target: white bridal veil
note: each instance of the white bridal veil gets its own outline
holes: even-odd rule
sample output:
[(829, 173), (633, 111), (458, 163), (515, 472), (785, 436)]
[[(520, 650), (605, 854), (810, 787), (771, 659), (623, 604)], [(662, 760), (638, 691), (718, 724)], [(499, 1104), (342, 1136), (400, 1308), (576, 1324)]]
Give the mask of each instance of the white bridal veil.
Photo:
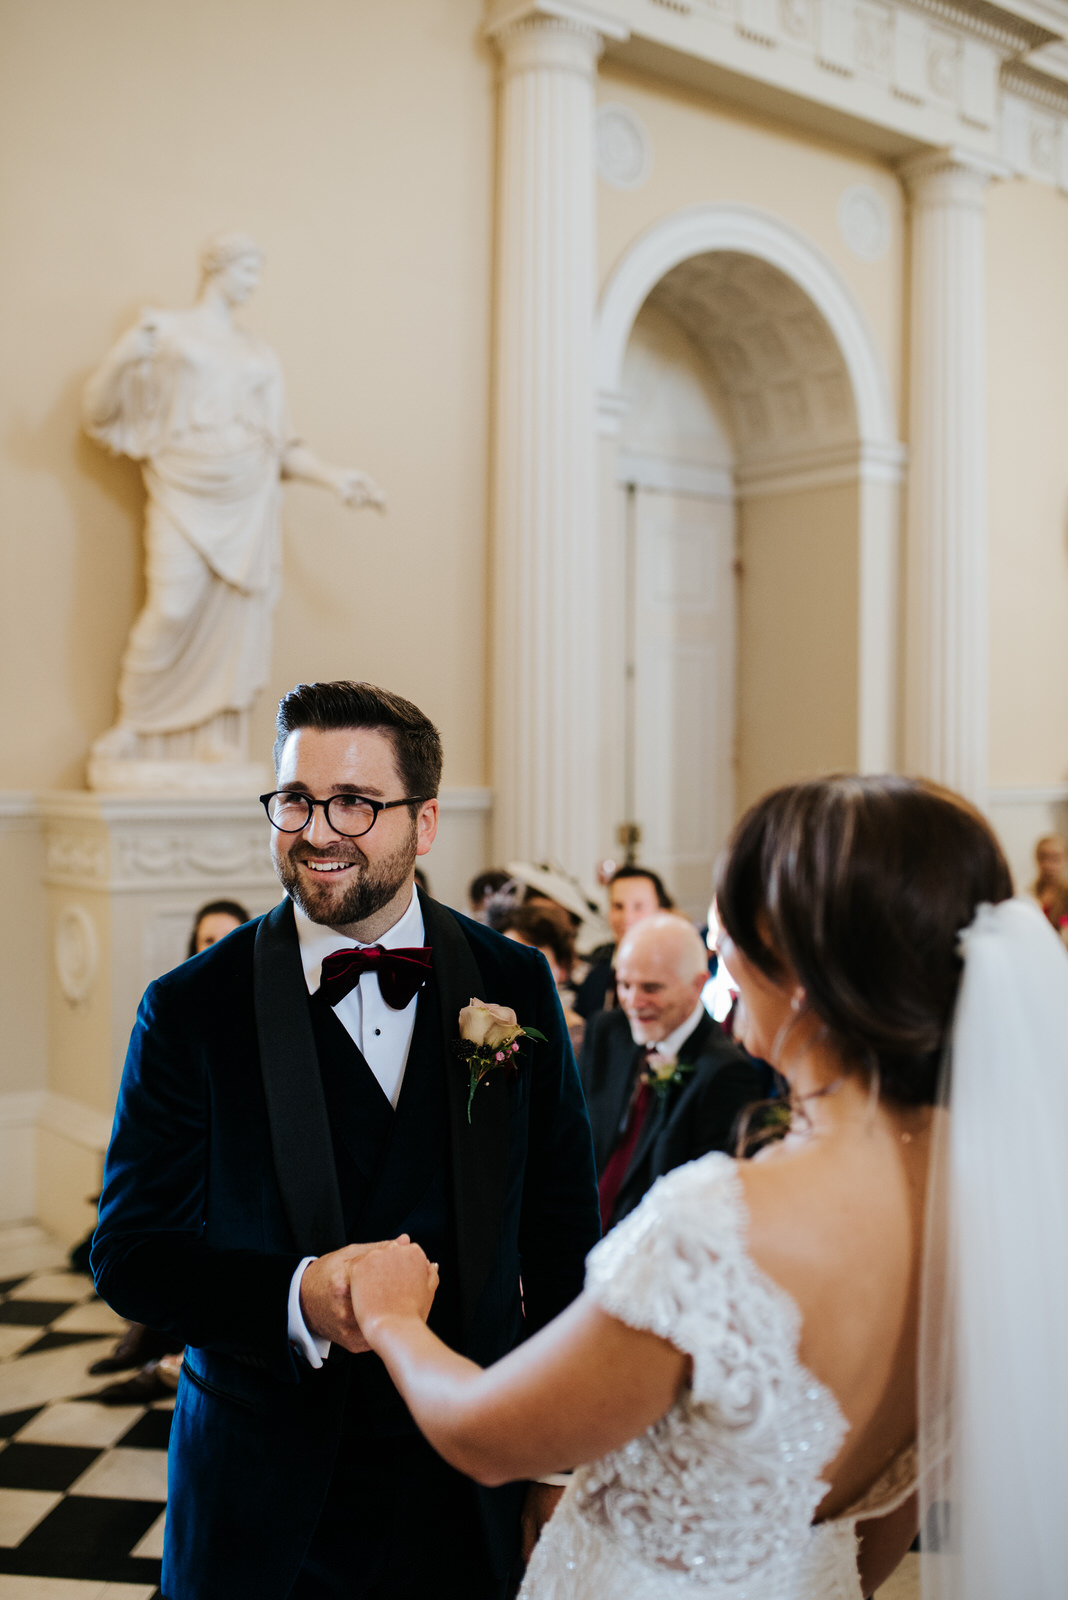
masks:
[(924, 1528), (939, 1535), (940, 1548), (922, 1559), (923, 1600), (1063, 1600), (1068, 1593), (1068, 953), (1036, 904), (1016, 899), (982, 907), (961, 937), (964, 966), (942, 1096), (950, 1114), (940, 1119), (932, 1159), (925, 1258), (920, 1375), (920, 1433)]

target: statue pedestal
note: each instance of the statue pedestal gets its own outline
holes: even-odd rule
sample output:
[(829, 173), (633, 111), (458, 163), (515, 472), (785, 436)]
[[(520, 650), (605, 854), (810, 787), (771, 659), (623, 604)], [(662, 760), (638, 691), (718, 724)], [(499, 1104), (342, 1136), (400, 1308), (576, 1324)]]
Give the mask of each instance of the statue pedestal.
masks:
[(212, 799), (241, 798), (266, 792), (273, 787), (273, 776), (266, 763), (189, 761), (117, 758), (93, 754), (88, 762), (88, 782), (91, 790), (102, 795), (157, 795), (173, 799), (177, 794)]
[(185, 959), (194, 913), (209, 899), (236, 898), (254, 915), (277, 903), (281, 892), (270, 861), (266, 820), (256, 800), (204, 796), (51, 792), (37, 798), (44, 854), (43, 879), (51, 954), (48, 994), (48, 1081), (36, 1124), (37, 1219), (65, 1238), (86, 1232), (94, 1219), (85, 1199), (99, 1192), (101, 1165), (130, 1031), (141, 995), (149, 982)]

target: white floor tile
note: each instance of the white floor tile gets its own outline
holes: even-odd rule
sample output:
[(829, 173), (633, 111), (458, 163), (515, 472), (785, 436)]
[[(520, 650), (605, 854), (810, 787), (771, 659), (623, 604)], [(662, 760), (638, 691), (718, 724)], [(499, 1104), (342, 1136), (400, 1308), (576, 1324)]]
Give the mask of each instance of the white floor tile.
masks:
[[(95, 1581), (0, 1575), (0, 1600), (100, 1600), (106, 1587)], [(137, 1586), (138, 1592), (142, 1592), (144, 1586)], [(155, 1591), (148, 1589), (149, 1595)]]
[(93, 1292), (91, 1280), (84, 1276), (58, 1272), (50, 1272), (36, 1275), (28, 1279), (11, 1292), (10, 1298), (17, 1299), (69, 1302), (82, 1301)]
[(89, 1365), (110, 1351), (114, 1341), (102, 1338), (36, 1354), (29, 1354), (0, 1365), (0, 1414), (16, 1411), (93, 1391), (114, 1380), (112, 1374), (90, 1379), (87, 1370)]
[(60, 1493), (9, 1489), (0, 1489), (0, 1547), (10, 1548), (16, 1546), (30, 1531), (62, 1498)]
[(64, 1313), (49, 1325), (52, 1330), (64, 1332), (98, 1333), (117, 1339), (127, 1327), (128, 1323), (102, 1301), (93, 1299)]
[(877, 1592), (877, 1600), (920, 1600), (920, 1558), (918, 1554), (910, 1552), (905, 1557), (901, 1564), (886, 1583)]
[(100, 1590), (96, 1600), (151, 1600), (156, 1592), (156, 1586), (151, 1584), (145, 1585), (140, 1584), (108, 1583)]
[[(29, 1327), (10, 1324), (0, 1324), (0, 1360), (15, 1356), (20, 1351), (40, 1338), (44, 1330), (40, 1327)], [(0, 1411), (6, 1408), (0, 1406)]]
[(46, 1408), (15, 1436), (20, 1443), (41, 1443), (106, 1448), (121, 1437), (143, 1411), (139, 1406), (109, 1407), (92, 1402), (58, 1402)]
[(108, 1452), (92, 1464), (74, 1483), (69, 1491), (72, 1495), (124, 1499), (165, 1501), (167, 1484), (167, 1457), (165, 1451), (117, 1448)]
[(5, 1280), (35, 1271), (62, 1270), (66, 1265), (69, 1247), (49, 1235), (37, 1226), (19, 1226), (0, 1228), (0, 1280)]
[(166, 1513), (162, 1512), (131, 1552), (131, 1556), (158, 1559), (162, 1559)]

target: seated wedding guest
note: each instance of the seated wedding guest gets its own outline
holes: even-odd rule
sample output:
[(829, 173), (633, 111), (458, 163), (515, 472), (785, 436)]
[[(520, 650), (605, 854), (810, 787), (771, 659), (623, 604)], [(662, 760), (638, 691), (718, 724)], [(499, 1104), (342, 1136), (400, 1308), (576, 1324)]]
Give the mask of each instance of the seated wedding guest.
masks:
[(239, 903), (232, 900), (222, 899), (206, 904), (196, 913), (187, 951), (187, 958), (199, 954), (249, 920), (250, 913)]
[(603, 1227), (606, 1231), (634, 1208), (659, 1176), (714, 1149), (734, 1154), (743, 1115), (768, 1095), (770, 1076), (725, 1036), (701, 1002), (708, 971), (705, 949), (693, 926), (674, 914), (660, 912), (638, 923), (623, 937), (615, 958), (619, 1006), (591, 1016), (579, 1065), (593, 1130)]
[(674, 908), (674, 903), (658, 874), (654, 870), (634, 865), (625, 865), (615, 870), (608, 882), (608, 920), (613, 939), (591, 952), (589, 957), (590, 971), (576, 992), (575, 1009), (586, 1019), (613, 1002), (615, 994), (613, 964), (616, 948), (626, 932), (644, 918)]
[(551, 903), (534, 903), (517, 905), (500, 915), (494, 925), (497, 931), (518, 942), (537, 949), (545, 957), (554, 980), (575, 1055), (581, 1051), (585, 1023), (573, 1008), (572, 974), (576, 965), (574, 934), (569, 917), (563, 909)]
[(743, 1042), (788, 1078), (795, 1116), (790, 1136), (750, 1163), (713, 1153), (668, 1175), (588, 1257), (585, 1292), (561, 1317), (486, 1370), (454, 1354), (424, 1326), (440, 1273), (418, 1248), (400, 1241), (353, 1264), (349, 1278), (354, 1315), (436, 1451), (483, 1482), (498, 1483), (583, 1462), (528, 1564), (520, 1600), (676, 1599), (684, 1591), (740, 1600), (847, 1600), (877, 1591), (913, 1540), (922, 1506), (950, 1507), (949, 1540), (921, 1559), (923, 1589), (956, 1600), (1062, 1600), (1068, 1564), (1065, 1325), (1068, 1320), (1068, 1177), (1062, 1151), (1068, 1116), (1068, 959), (1037, 907), (1012, 897), (1010, 870), (985, 819), (965, 801), (928, 783), (900, 778), (842, 777), (792, 785), (765, 796), (737, 823), (719, 874), (720, 952), (740, 988)]
[(495, 868), (481, 872), (472, 880), (468, 888), (469, 914), (474, 920), (485, 923), (487, 904), (491, 897), (503, 888), (510, 881), (509, 874), (502, 869)]
[(1055, 903), (1063, 902), (1065, 890), (1068, 886), (1068, 846), (1063, 838), (1054, 833), (1038, 839), (1035, 847), (1036, 877), (1029, 891), (1049, 917)]

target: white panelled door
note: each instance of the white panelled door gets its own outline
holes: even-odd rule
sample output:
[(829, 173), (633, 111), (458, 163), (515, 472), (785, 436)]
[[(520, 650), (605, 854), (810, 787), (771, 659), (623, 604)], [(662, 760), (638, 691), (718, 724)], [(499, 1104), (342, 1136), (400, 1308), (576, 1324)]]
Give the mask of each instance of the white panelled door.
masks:
[(710, 897), (714, 862), (733, 821), (736, 629), (735, 514), (733, 499), (631, 486), (627, 492), (627, 608), (628, 612), (626, 753), (628, 818), (642, 827), (639, 859), (661, 872), (683, 909), (703, 923)]

